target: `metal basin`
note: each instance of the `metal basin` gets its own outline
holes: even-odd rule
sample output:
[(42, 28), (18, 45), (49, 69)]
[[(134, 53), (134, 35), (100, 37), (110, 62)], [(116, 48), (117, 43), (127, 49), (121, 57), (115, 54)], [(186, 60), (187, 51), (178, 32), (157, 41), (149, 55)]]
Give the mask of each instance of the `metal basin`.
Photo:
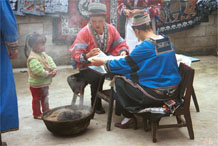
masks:
[(58, 107), (50, 110), (44, 113), (43, 112), (42, 119), (46, 126), (49, 131), (56, 135), (68, 136), (71, 135), (78, 134), (86, 130), (86, 129), (89, 125), (90, 121), (93, 117), (94, 113), (91, 107), (86, 106), (68, 105), (66, 106)]

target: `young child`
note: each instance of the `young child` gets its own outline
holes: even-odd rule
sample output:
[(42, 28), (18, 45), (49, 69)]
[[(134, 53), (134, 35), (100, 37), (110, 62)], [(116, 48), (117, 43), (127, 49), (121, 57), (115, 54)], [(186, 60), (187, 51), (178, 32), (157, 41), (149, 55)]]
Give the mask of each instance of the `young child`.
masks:
[[(31, 48), (32, 49), (29, 56), (27, 60), (27, 64), (29, 76), (28, 81), (30, 85), (30, 90), (32, 94), (33, 99), (32, 100), (32, 105), (33, 115), (34, 119), (41, 119), (41, 117), (42, 112), (44, 112), (49, 110), (48, 95), (49, 86), (52, 82), (52, 78), (56, 75), (56, 65), (51, 57), (49, 56), (44, 52), (45, 50), (46, 37), (42, 35), (35, 33), (33, 33), (33, 34), (29, 36), (28, 43), (28, 44)], [(41, 113), (40, 105), (41, 103), (42, 111)]]

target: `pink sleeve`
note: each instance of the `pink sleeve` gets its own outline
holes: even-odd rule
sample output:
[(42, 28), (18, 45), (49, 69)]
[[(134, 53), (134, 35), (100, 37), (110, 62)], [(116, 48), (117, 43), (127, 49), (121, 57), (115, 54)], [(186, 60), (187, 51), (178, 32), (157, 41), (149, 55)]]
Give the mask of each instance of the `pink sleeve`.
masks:
[(84, 60), (83, 59), (82, 55), (87, 53), (88, 41), (86, 35), (87, 37), (87, 33), (86, 29), (82, 29), (77, 35), (76, 39), (72, 45), (70, 49), (70, 50), (72, 57), (76, 62), (80, 63)]
[(112, 36), (112, 43), (111, 47), (109, 51), (111, 55), (116, 56), (121, 55), (119, 54), (123, 51), (126, 51), (128, 55), (129, 51), (129, 47), (127, 45), (125, 40), (121, 37), (119, 33), (114, 26), (111, 26)]

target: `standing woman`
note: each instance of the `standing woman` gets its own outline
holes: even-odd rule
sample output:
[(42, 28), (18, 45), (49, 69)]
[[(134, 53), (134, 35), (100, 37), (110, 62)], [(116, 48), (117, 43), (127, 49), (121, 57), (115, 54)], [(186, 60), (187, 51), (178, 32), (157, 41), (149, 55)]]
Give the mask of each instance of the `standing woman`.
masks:
[(133, 17), (135, 14), (144, 13), (149, 13), (152, 18), (153, 22), (152, 23), (153, 27), (155, 27), (155, 16), (159, 13), (161, 8), (161, 4), (163, 0), (118, 0), (118, 12), (122, 18), (126, 18), (124, 19), (125, 24), (124, 25), (122, 20), (120, 23), (121, 23), (121, 27), (120, 29), (122, 33), (122, 26), (126, 25), (125, 26), (125, 38), (126, 42), (130, 49), (130, 53), (135, 47), (135, 46), (139, 44), (139, 41), (134, 32), (132, 28), (133, 18)]
[[(125, 19), (125, 23), (124, 25), (122, 24), (119, 26), (123, 26), (125, 25), (125, 38), (126, 42), (130, 49), (130, 53), (133, 50), (138, 43), (138, 38), (136, 37), (134, 32), (132, 28), (133, 16), (134, 14), (146, 12), (145, 5), (145, 1), (143, 0), (119, 0), (118, 3), (118, 12), (122, 18), (123, 17), (127, 19)], [(123, 22), (119, 22), (121, 23)], [(120, 29), (122, 29), (121, 27)]]
[(1, 133), (7, 132), (9, 131), (18, 130), (19, 125), (18, 116), (18, 109), (17, 100), (16, 89), (13, 75), (12, 66), (10, 62), (10, 59), (14, 59), (16, 58), (18, 53), (17, 48), (18, 44), (17, 39), (17, 26), (16, 19), (11, 8), (9, 0), (0, 0), (0, 33), (1, 31), (0, 44), (1, 48), (0, 49), (0, 60), (1, 58), (0, 65), (0, 98), (0, 145), (7, 145), (6, 143), (2, 143), (1, 137)]

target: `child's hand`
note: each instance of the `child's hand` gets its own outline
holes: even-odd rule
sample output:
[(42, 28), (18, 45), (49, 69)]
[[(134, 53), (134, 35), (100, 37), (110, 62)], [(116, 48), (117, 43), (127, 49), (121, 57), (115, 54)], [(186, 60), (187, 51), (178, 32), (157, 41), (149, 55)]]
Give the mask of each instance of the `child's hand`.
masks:
[(53, 69), (52, 73), (54, 78), (55, 74), (56, 76), (57, 70), (56, 69)]
[(50, 72), (49, 71), (49, 75), (52, 77), (54, 77), (56, 75), (57, 71), (58, 70), (54, 69)]

